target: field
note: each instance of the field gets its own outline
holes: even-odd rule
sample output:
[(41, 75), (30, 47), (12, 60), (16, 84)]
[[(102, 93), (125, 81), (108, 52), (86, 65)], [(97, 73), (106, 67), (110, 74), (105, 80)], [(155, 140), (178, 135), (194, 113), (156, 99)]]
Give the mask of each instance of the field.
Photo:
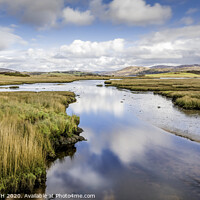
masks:
[(0, 74), (0, 85), (8, 85), (23, 84), (28, 83), (26, 84), (41, 83), (65, 83), (74, 81), (79, 80), (89, 80), (106, 79), (104, 80), (109, 79), (109, 77), (103, 76), (81, 76), (83, 75), (78, 76), (72, 75), (68, 75), (60, 73), (50, 73), (50, 74), (32, 75), (28, 76), (30, 77), (13, 76), (9, 76)]
[(10, 192), (15, 193), (16, 191), (31, 192), (35, 185), (38, 185), (45, 181), (46, 175), (46, 168), (47, 160), (56, 156), (57, 149), (63, 145), (68, 144), (67, 141), (81, 136), (76, 136), (77, 127), (79, 123), (79, 117), (75, 116), (68, 116), (65, 111), (68, 104), (75, 101), (75, 97), (74, 93), (68, 92), (41, 92), (37, 93), (33, 92), (1, 92), (0, 95), (0, 169), (0, 193)]
[(200, 110), (200, 79), (194, 79), (196, 78), (190, 79), (153, 79), (151, 78), (149, 79), (145, 77), (144, 79), (140, 78), (141, 79), (133, 78), (128, 78), (120, 80), (105, 81), (108, 87), (109, 86), (114, 86), (118, 88), (122, 88), (127, 89), (134, 91), (152, 91), (159, 94), (172, 98), (173, 102), (177, 105), (183, 108), (188, 109)]
[[(81, 137), (73, 134), (76, 132), (79, 121), (77, 116), (68, 117), (65, 111), (68, 104), (75, 101), (75, 97), (73, 93), (67, 92), (42, 92), (38, 93), (32, 92), (16, 92), (12, 93), (1, 92), (0, 95), (0, 157), (0, 193), (22, 191), (31, 191), (35, 185), (38, 185), (45, 181), (46, 167), (46, 163), (47, 159), (56, 157), (56, 150), (66, 144), (73, 143), (79, 140)], [(108, 79), (108, 77), (97, 76), (69, 75), (58, 73), (53, 73), (37, 75), (21, 76), (11, 73), (13, 74), (0, 75), (0, 85), (11, 85), (39, 83), (65, 83), (78, 80), (99, 79)], [(11, 86), (10, 89), (17, 89), (19, 86)]]
[(171, 77), (176, 78), (174, 77), (180, 78), (184, 77), (185, 78), (193, 78), (197, 77), (195, 78), (200, 78), (200, 75), (198, 74), (192, 73), (176, 72), (169, 72), (171, 73), (167, 73), (153, 74), (147, 74), (144, 76), (149, 77), (156, 77), (154, 78), (161, 77)]
[(167, 97), (172, 98), (173, 101), (175, 105), (177, 105), (185, 109), (193, 109), (200, 110), (200, 91), (162, 91), (158, 92), (154, 92), (156, 93)]
[[(0, 173), (0, 193), (21, 191), (28, 192), (32, 191), (35, 185), (39, 185), (45, 181), (46, 176), (47, 160), (56, 157), (56, 153), (59, 147), (66, 146), (70, 141), (77, 142), (80, 138), (76, 134), (79, 122), (79, 117), (75, 116), (68, 116), (65, 111), (68, 104), (75, 101), (75, 97), (74, 93), (68, 92), (11, 92), (0, 92)], [(122, 80), (108, 80), (104, 82), (109, 86), (113, 86), (120, 88), (128, 89), (134, 91), (152, 91), (157, 94), (163, 95), (172, 99), (175, 104), (185, 109), (189, 109), (200, 110), (200, 79), (195, 78), (187, 79), (154, 79), (154, 77), (142, 76), (137, 78), (133, 77), (122, 77)], [(31, 83), (60, 83), (71, 82), (77, 80), (100, 79), (109, 79), (109, 77), (93, 76), (79, 76), (60, 74), (52, 74), (32, 75), (28, 77), (24, 76), (10, 76), (0, 75), (0, 85)]]

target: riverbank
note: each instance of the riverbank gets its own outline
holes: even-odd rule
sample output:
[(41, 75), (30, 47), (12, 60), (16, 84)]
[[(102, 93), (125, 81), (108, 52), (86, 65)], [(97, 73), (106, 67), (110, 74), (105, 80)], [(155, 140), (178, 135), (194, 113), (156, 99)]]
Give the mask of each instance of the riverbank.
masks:
[(105, 81), (106, 86), (114, 86), (118, 88), (124, 89), (128, 89), (132, 91), (152, 91), (157, 94), (172, 98), (174, 104), (180, 107), (185, 109), (200, 110), (200, 79), (194, 79), (196, 78), (190, 79), (146, 79), (148, 78), (142, 79), (134, 79), (130, 78), (130, 79), (115, 80), (109, 81)]
[(0, 95), (0, 152), (0, 193), (5, 193), (9, 192), (14, 193), (21, 191), (26, 192), (31, 192), (35, 186), (44, 183), (46, 179), (46, 170), (47, 160), (56, 157), (56, 152), (61, 148), (65, 148), (70, 145), (85, 139), (79, 135), (82, 129), (78, 128), (79, 121), (79, 117), (74, 115), (69, 117), (66, 113), (66, 107), (71, 103), (76, 101), (74, 93), (70, 92), (16, 92), (12, 93), (6, 92), (1, 92)]
[(184, 133), (184, 130), (188, 130), (191, 134), (200, 133), (199, 116), (195, 117), (186, 114), (172, 104), (172, 101), (159, 95), (155, 95), (151, 92), (131, 92), (127, 90), (119, 90), (114, 87), (96, 87), (96, 85), (103, 85), (103, 81), (79, 81), (68, 84), (62, 85), (51, 84), (26, 85), (27, 88), (42, 90), (42, 88), (59, 90), (63, 88), (74, 91), (77, 96), (77, 102), (69, 105), (67, 111), (70, 115), (73, 113), (80, 116), (81, 121), (80, 125), (84, 130), (83, 135), (87, 138), (88, 142), (79, 142), (76, 146), (76, 152), (74, 156), (69, 156), (54, 162), (47, 172), (47, 178), (46, 187), (42, 190), (47, 194), (77, 194), (81, 193), (86, 194), (95, 194), (96, 199), (116, 198), (121, 199), (173, 199), (175, 198), (184, 200), (189, 199), (198, 199), (195, 194), (199, 194), (197, 185), (200, 169), (199, 167), (200, 147), (199, 143), (193, 142), (166, 132), (157, 127), (164, 124), (168, 129), (177, 128)]
[(200, 74), (196, 73), (180, 72), (171, 72), (167, 73), (153, 74), (147, 74), (144, 76), (148, 77), (161, 78), (200, 78)]
[(24, 84), (43, 83), (67, 83), (79, 80), (107, 80), (111, 77), (105, 76), (94, 76), (78, 75), (74, 75), (56, 74), (50, 74), (32, 75), (23, 77), (19, 76), (9, 76), (0, 74), (0, 85), (17, 85)]

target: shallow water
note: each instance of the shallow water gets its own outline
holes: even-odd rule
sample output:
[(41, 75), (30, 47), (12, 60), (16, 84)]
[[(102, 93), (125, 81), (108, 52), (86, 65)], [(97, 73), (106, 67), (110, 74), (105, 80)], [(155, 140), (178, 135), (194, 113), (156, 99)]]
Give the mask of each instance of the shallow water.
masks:
[(177, 130), (198, 137), (200, 136), (199, 114), (185, 113), (174, 107), (171, 101), (160, 96), (149, 93), (134, 93), (124, 90), (118, 90), (112, 87), (96, 87), (96, 84), (102, 84), (102, 81), (80, 81), (61, 85), (55, 84), (42, 84), (24, 85), (20, 86), (19, 90), (39, 91), (71, 90), (78, 94), (76, 103), (71, 104), (67, 110), (67, 114), (76, 114), (80, 116), (80, 125), (85, 131), (81, 134), (89, 141), (76, 143), (76, 152), (70, 157), (63, 157), (55, 161), (50, 167), (47, 174), (47, 178), (45, 194), (95, 194), (96, 199), (110, 200), (155, 199), (200, 199), (200, 144), (171, 134), (159, 128), (165, 126), (169, 129)]
[[(101, 110), (110, 109), (113, 113), (120, 112), (130, 112), (142, 120), (168, 131), (191, 139), (200, 142), (200, 111), (190, 111), (182, 110), (176, 106), (174, 106), (171, 100), (166, 98), (159, 95), (155, 95), (151, 92), (131, 92), (127, 90), (119, 90), (113, 87), (96, 87), (97, 84), (101, 84), (104, 85), (104, 81), (95, 81), (89, 80), (91, 81), (75, 81), (77, 82), (59, 84), (57, 83), (45, 83), (27, 84), (19, 85), (19, 89), (13, 89), (5, 88), (6, 86), (0, 86), (0, 92), (5, 91), (5, 92), (22, 91), (37, 91), (35, 92), (44, 91), (72, 91), (81, 96), (84, 105), (76, 104), (76, 111), (82, 110), (85, 106), (88, 110), (94, 109), (94, 106)], [(93, 102), (93, 99), (98, 100), (99, 96), (101, 101), (99, 105), (95, 105)], [(78, 100), (81, 97), (77, 97)]]

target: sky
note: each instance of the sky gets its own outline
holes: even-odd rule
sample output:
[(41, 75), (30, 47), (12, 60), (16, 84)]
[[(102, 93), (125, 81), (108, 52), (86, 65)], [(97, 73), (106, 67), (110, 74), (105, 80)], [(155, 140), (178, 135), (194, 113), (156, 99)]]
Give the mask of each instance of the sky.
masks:
[(7, 68), (22, 71), (65, 71), (70, 70), (93, 71), (110, 71), (119, 69), (130, 66), (148, 66), (161, 65), (200, 64), (200, 0), (90, 0), (0, 0), (0, 68)]

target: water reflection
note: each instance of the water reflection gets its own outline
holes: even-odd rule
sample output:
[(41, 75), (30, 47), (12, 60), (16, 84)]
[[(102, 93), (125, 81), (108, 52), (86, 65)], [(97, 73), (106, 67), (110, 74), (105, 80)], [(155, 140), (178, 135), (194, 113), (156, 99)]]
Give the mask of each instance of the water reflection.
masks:
[[(109, 90), (105, 88), (94, 88), (94, 86), (93, 86), (85, 88), (85, 87), (82, 88), (85, 94), (87, 94), (87, 96), (85, 95), (83, 95), (79, 101), (79, 103), (73, 108), (73, 112), (81, 114), (82, 113), (89, 113), (93, 112), (95, 113), (104, 112), (113, 113), (118, 116), (120, 116), (123, 114), (124, 106), (123, 104), (119, 104), (120, 99), (121, 101), (121, 96), (117, 96), (115, 95), (113, 90)], [(115, 96), (115, 98), (112, 97)]]
[[(79, 193), (77, 194), (94, 193), (97, 199), (124, 199), (128, 200), (137, 199), (200, 199), (199, 191), (200, 187), (199, 183), (200, 173), (200, 148), (199, 144), (191, 142), (185, 139), (177, 137), (140, 120), (129, 106), (129, 98), (127, 92), (120, 92), (112, 88), (99, 88), (95, 89), (95, 85), (80, 85), (78, 92), (81, 96), (76, 103), (70, 105), (68, 113), (74, 113), (80, 115), (81, 119), (80, 125), (84, 130), (83, 134), (89, 141), (76, 144), (77, 150), (73, 160), (65, 158), (63, 163), (56, 161), (54, 165), (48, 172), (46, 193)], [(120, 110), (114, 112), (118, 106)], [(153, 113), (148, 117), (155, 117)], [(123, 99), (124, 103), (120, 103)]]
[(184, 112), (180, 110), (180, 109), (173, 105), (173, 102), (169, 99), (163, 98), (162, 96), (151, 93), (145, 94), (147, 93), (139, 93), (135, 94), (133, 93), (128, 99), (127, 97), (127, 102), (130, 106), (131, 104), (138, 106), (131, 106), (128, 108), (133, 112), (140, 118), (166, 130), (177, 133), (184, 136), (188, 136), (190, 138), (194, 140), (200, 141), (200, 126), (199, 121), (200, 115), (198, 115), (198, 112), (192, 112), (188, 115), (189, 112)]
[(84, 130), (83, 136), (89, 140), (86, 142), (81, 142), (76, 145), (76, 149), (72, 152), (71, 157), (62, 157), (55, 161), (50, 167), (47, 174), (46, 193), (50, 194), (62, 193), (60, 194), (73, 193), (80, 194), (91, 193), (96, 195), (96, 199), (101, 199), (105, 200), (112, 199), (120, 200), (145, 199), (200, 199), (200, 148), (199, 144), (173, 135), (167, 132), (153, 126), (151, 124), (164, 128), (182, 132), (199, 138), (200, 131), (199, 116), (193, 115), (187, 115), (174, 107), (171, 101), (151, 93), (134, 93), (124, 90), (120, 91), (114, 88), (96, 87), (97, 84), (102, 84), (102, 81), (81, 81), (68, 84), (59, 85), (55, 84), (42, 84), (24, 85), (20, 86), (19, 91), (27, 90), (28, 91), (73, 91), (79, 95), (76, 103), (70, 105), (67, 111), (68, 115), (74, 113), (80, 116), (81, 121), (80, 125)]
[[(132, 113), (141, 119), (164, 129), (173, 133), (176, 133), (180, 135), (185, 136), (194, 140), (200, 141), (200, 126), (199, 122), (200, 116), (200, 112), (186, 111), (181, 110), (174, 106), (171, 100), (162, 97), (158, 95), (154, 95), (153, 93), (147, 93), (135, 92), (131, 93), (130, 91), (123, 90), (119, 91), (114, 88), (96, 87), (97, 84), (103, 84), (104, 81), (89, 80), (91, 81), (78, 81), (76, 82), (59, 84), (55, 83), (45, 83), (27, 84), (19, 85), (19, 89), (5, 89), (6, 86), (0, 86), (0, 91), (37, 91), (35, 92), (44, 91), (72, 91), (81, 96), (81, 99), (79, 95), (77, 99), (81, 100), (83, 104), (76, 104), (77, 107), (70, 111), (75, 112), (80, 114), (83, 112), (92, 112), (109, 111), (110, 113), (114, 113), (119, 116), (123, 114), (124, 110), (128, 111)], [(85, 97), (86, 93), (90, 98)]]

